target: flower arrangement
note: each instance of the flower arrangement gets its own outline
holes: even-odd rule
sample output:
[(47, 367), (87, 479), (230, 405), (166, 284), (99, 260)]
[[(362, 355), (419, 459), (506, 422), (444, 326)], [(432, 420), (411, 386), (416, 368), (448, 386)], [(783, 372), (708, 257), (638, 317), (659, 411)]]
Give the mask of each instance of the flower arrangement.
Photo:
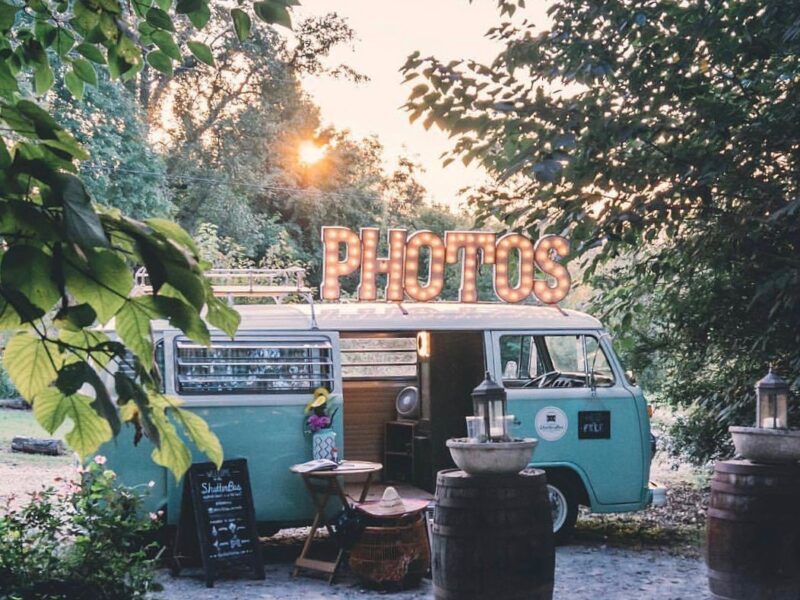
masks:
[(329, 403), (332, 397), (330, 393), (327, 389), (321, 387), (314, 390), (312, 401), (307, 404), (304, 411), (306, 416), (304, 420), (306, 433), (315, 433), (332, 427), (334, 417), (338, 408), (329, 413)]

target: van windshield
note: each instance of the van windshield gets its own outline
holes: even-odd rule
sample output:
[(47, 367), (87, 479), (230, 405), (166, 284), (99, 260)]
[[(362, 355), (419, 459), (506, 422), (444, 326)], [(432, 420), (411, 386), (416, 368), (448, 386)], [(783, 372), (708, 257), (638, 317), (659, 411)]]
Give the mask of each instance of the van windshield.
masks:
[(511, 388), (540, 388), (587, 387), (593, 384), (597, 386), (610, 386), (614, 384), (614, 376), (608, 360), (597, 338), (589, 335), (503, 335), (500, 340), (500, 351), (504, 386)]

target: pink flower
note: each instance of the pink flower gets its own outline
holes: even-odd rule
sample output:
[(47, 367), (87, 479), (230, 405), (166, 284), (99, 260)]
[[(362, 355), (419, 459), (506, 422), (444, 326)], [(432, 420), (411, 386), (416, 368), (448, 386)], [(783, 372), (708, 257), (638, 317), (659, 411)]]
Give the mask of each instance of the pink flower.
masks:
[(312, 414), (312, 415), (308, 417), (308, 424), (310, 429), (315, 432), (321, 429), (326, 428), (330, 426), (331, 422), (330, 418), (328, 416)]
[(149, 516), (152, 521), (157, 521), (159, 518), (158, 514), (155, 513), (150, 511)]
[(99, 465), (105, 465), (107, 461), (106, 457), (101, 455), (98, 455), (94, 457), (94, 462)]
[(147, 483), (148, 487), (151, 488), (155, 487), (155, 481), (152, 480)]

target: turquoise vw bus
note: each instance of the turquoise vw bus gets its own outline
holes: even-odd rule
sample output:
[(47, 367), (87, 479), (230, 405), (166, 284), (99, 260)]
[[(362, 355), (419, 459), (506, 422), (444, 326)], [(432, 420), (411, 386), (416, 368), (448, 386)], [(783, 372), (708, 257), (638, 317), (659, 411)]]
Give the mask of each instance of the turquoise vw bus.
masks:
[[(382, 462), (384, 480), (431, 494), (437, 471), (454, 467), (444, 441), (465, 435), (465, 416), (473, 414), (470, 393), (488, 371), (507, 388), (509, 413), (515, 415), (515, 435), (539, 439), (532, 465), (546, 470), (551, 493), (555, 530), (562, 539), (574, 525), (579, 504), (602, 513), (641, 510), (652, 500), (649, 478), (651, 451), (648, 410), (641, 389), (626, 377), (600, 322), (587, 314), (545, 306), (494, 304), (354, 303), (240, 305), (241, 327), (233, 340), (215, 331), (210, 347), (199, 346), (165, 323), (156, 323), (157, 350), (166, 392), (182, 399), (186, 406), (204, 418), (222, 442), (226, 458), (247, 458), (258, 522), (263, 533), (309, 523), (314, 511), (300, 480), (288, 467), (311, 458), (310, 440), (303, 430), (303, 410), (317, 387), (327, 387), (339, 409), (334, 422), (340, 458)], [(147, 441), (134, 448), (130, 430), (100, 450), (127, 484), (156, 482), (148, 501), (150, 510), (165, 510), (168, 525), (176, 524), (180, 507), (180, 486), (170, 474), (150, 461)], [(396, 403), (399, 393), (412, 387), (419, 403)]]

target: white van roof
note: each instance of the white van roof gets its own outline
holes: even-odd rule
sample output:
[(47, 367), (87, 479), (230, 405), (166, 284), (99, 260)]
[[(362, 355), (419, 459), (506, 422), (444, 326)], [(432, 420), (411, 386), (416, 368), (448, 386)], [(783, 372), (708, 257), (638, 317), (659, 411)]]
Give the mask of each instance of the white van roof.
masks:
[[(323, 303), (313, 306), (319, 330), (346, 331), (459, 330), (538, 329), (602, 329), (601, 323), (592, 316), (573, 310), (561, 310), (556, 307), (491, 303), (462, 304), (456, 303), (437, 302), (431, 303)], [(295, 331), (312, 329), (311, 306), (306, 304), (293, 304), (269, 305), (235, 305), (242, 318), (240, 330), (284, 330)], [(156, 329), (166, 328), (166, 323), (158, 323)]]

